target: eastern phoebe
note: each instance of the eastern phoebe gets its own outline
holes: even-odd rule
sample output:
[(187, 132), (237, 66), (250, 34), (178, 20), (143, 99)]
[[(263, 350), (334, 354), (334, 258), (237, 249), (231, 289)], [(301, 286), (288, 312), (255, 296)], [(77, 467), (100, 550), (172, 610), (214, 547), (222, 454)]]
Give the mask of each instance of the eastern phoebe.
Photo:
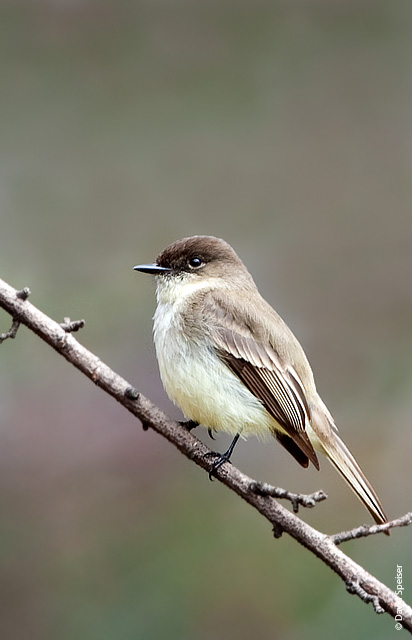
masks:
[(177, 241), (166, 248), (153, 264), (134, 266), (135, 270), (156, 275), (158, 305), (154, 317), (154, 340), (161, 378), (168, 395), (192, 423), (201, 424), (211, 430), (221, 430), (235, 436), (228, 451), (217, 458), (212, 468), (211, 474), (229, 458), (238, 439), (252, 434), (262, 437), (273, 435), (304, 468), (310, 461), (319, 470), (317, 451), (325, 454), (364, 504), (378, 524), (388, 521), (377, 495), (352, 455), (339, 437), (333, 418), (317, 392), (312, 371), (302, 347), (282, 319), (261, 296), (249, 272), (229, 244), (218, 238), (206, 236), (194, 236)]

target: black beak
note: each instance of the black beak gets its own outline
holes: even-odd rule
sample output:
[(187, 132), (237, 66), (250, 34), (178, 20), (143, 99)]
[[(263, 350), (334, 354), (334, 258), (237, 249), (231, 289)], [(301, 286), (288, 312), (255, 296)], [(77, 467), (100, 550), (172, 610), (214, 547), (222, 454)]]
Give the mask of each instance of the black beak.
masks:
[(172, 269), (165, 267), (160, 266), (154, 263), (152, 264), (148, 264), (138, 265), (134, 266), (134, 270), (139, 271), (145, 273), (156, 275), (160, 275), (164, 273), (167, 273), (172, 271)]

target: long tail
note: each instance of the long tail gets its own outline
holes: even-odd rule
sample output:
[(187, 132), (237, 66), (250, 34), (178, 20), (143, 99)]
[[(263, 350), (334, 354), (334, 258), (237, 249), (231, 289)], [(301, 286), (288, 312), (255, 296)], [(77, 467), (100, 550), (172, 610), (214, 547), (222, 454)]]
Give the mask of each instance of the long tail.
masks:
[(365, 506), (378, 524), (383, 524), (388, 521), (376, 492), (362, 471), (355, 459), (341, 439), (333, 432), (333, 440), (327, 443), (323, 442), (322, 445), (327, 456), (338, 471), (347, 482), (357, 496)]

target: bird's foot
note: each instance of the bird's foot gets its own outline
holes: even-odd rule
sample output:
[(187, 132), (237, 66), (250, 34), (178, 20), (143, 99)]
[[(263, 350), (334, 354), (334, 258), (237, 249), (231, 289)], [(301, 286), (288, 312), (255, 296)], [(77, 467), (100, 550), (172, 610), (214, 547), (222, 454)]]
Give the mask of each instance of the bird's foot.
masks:
[(214, 475), (216, 477), (216, 471), (226, 462), (230, 462), (230, 458), (232, 454), (234, 448), (241, 434), (236, 434), (229, 447), (226, 452), (220, 454), (217, 452), (210, 452), (205, 456), (217, 456), (216, 460), (213, 463), (209, 471), (209, 479), (212, 480)]

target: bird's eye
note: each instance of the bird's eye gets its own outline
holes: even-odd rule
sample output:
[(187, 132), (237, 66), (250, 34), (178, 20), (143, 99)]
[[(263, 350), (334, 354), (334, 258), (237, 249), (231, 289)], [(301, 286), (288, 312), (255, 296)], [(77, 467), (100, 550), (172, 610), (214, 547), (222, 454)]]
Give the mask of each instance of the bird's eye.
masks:
[(188, 262), (190, 268), (195, 269), (196, 269), (202, 266), (203, 264), (203, 262), (200, 257), (196, 256), (195, 256), (191, 258), (190, 258)]

